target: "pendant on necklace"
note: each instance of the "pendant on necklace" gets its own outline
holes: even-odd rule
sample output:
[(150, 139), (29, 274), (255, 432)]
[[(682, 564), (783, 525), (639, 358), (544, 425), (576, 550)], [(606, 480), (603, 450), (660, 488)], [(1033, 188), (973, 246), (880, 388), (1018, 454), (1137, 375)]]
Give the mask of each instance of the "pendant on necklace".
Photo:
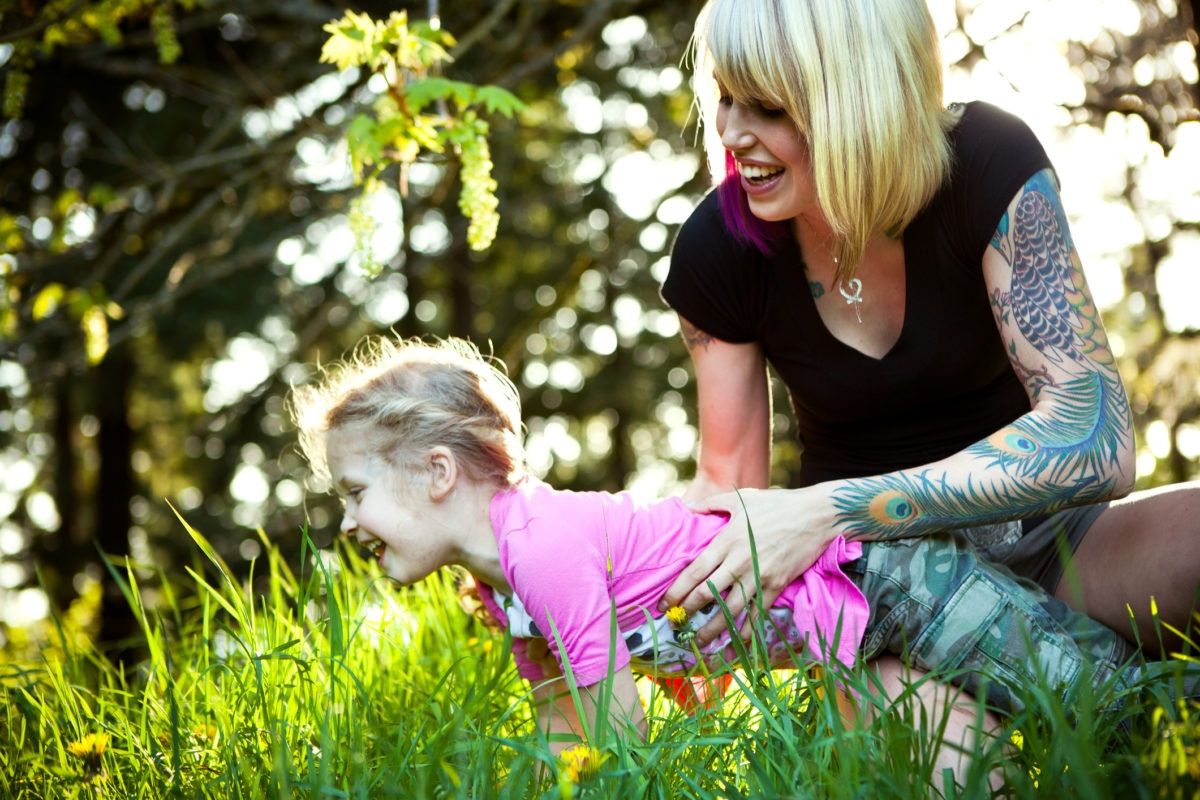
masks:
[(862, 291), (862, 281), (856, 277), (847, 282), (838, 281), (838, 291), (845, 300), (848, 305), (852, 305), (859, 324), (863, 323), (860, 308), (863, 302)]

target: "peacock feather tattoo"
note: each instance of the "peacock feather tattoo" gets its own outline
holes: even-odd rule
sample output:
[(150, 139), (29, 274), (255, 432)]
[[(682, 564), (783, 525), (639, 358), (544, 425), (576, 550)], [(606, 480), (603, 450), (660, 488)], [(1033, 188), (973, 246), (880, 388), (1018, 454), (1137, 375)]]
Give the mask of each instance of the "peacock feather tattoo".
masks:
[(1049, 394), (1057, 410), (1053, 417), (1026, 415), (966, 450), (990, 468), (1000, 469), (1008, 479), (983, 482), (976, 476), (951, 484), (946, 473), (938, 471), (904, 472), (857, 480), (834, 492), (838, 518), (856, 537), (893, 538), (912, 534), (915, 529), (934, 530), (1008, 519), (1107, 496), (1111, 489), (1107, 466), (1118, 459), (1130, 412), (1126, 394), (1112, 366), (1114, 360), (1099, 322), (1097, 309), (1084, 290), (1083, 274), (1057, 195), (1053, 174), (1046, 170), (1030, 179), (1012, 214), (1003, 218), (991, 243), (1013, 267), (1010, 291), (993, 295), (992, 304), (999, 321), (1009, 323), (1050, 362), (1066, 367), (1073, 377), (1055, 382), (1045, 373), (1020, 375), (1036, 395)]
[(1011, 230), (1013, 275), (1007, 305), (1012, 309), (1012, 317), (1021, 335), (1047, 357), (1055, 361), (1070, 359), (1077, 361), (1089, 360), (1106, 365), (1112, 364), (1113, 358), (1099, 324), (1099, 315), (1095, 305), (1083, 290), (1083, 272), (1059, 206), (1042, 191), (1036, 191), (1036, 182), (1049, 179), (1038, 176), (1031, 180), (1029, 188), (1020, 199), (1014, 213), (1016, 223)]

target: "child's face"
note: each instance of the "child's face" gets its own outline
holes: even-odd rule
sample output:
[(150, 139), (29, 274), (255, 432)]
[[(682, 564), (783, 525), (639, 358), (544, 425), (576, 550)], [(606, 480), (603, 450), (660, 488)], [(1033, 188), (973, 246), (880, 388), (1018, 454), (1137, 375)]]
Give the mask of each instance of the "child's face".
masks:
[(345, 505), (341, 531), (378, 556), (381, 567), (386, 574), (402, 583), (409, 584), (420, 580), (439, 568), (453, 562), (453, 547), (448, 533), (439, 521), (436, 505), (430, 498), (427, 481), (418, 470), (394, 466), (372, 451), (370, 447), (373, 432), (364, 428), (334, 429), (327, 434), (326, 449), (327, 461), (335, 489)]

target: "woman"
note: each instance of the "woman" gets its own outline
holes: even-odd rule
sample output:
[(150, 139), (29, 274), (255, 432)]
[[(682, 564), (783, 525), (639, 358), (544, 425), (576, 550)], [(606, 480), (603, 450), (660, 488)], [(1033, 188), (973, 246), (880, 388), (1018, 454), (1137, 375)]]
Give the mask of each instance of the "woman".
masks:
[[(681, 228), (662, 295), (677, 312), (695, 368), (701, 448), (690, 499), (703, 508), (730, 512), (735, 519), (669, 589), (663, 603), (695, 610), (737, 583), (729, 609), (737, 615), (756, 592), (748, 528), (752, 528), (765, 606), (838, 535), (870, 542), (960, 529), (988, 558), (1000, 562), (1156, 654), (1164, 652), (1151, 607), (1163, 622), (1186, 631), (1200, 583), (1200, 483), (1134, 493), (1134, 441), (1128, 402), (1068, 229), (1053, 170), (1037, 140), (1021, 121), (984, 103), (944, 108), (937, 34), (923, 0), (711, 0), (696, 23), (697, 85), (712, 159), (723, 166), (725, 178)], [(767, 489), (771, 437), (768, 363), (789, 389), (803, 447), (799, 489)], [(700, 642), (717, 635), (720, 618), (699, 632)]]

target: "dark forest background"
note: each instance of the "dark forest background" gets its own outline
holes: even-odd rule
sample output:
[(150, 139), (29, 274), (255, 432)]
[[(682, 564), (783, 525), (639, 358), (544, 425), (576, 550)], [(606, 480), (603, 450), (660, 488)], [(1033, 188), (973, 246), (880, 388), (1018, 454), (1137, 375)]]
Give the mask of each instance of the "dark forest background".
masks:
[[(533, 465), (562, 487), (674, 493), (690, 475), (694, 436), (689, 367), (673, 319), (657, 296), (674, 230), (708, 187), (683, 57), (699, 1), (459, 0), (437, 3), (199, 0), (58, 1), (0, 1), (0, 63), (5, 73), (5, 112), (0, 128), (0, 642), (15, 647), (18, 625), (43, 591), (54, 609), (104, 586), (95, 634), (118, 654), (137, 629), (100, 558), (131, 565), (150, 594), (158, 571), (174, 572), (195, 561), (194, 549), (173, 508), (210, 539), (233, 566), (247, 573), (264, 537), (297, 554), (305, 525), (319, 545), (328, 544), (338, 516), (331, 498), (310, 492), (283, 408), (288, 387), (308, 377), (301, 364), (335, 359), (365, 333), (468, 336), (506, 361), (523, 392)], [(436, 12), (457, 41), (448, 77), (506, 88), (528, 105), (517, 118), (490, 120), (501, 220), (498, 238), (484, 253), (467, 248), (454, 159), (432, 159), (409, 172), (409, 193), (384, 192), (375, 208), (380, 277), (363, 277), (346, 218), (357, 189), (344, 165), (346, 126), (375, 93), (367, 74), (341, 73), (318, 61), (327, 23), (349, 8), (381, 18), (400, 8), (419, 20)], [(1200, 235), (1200, 174), (1175, 177), (1193, 202), (1156, 219), (1121, 258), (1126, 299), (1105, 310), (1107, 324), (1125, 343), (1121, 362), (1141, 429), (1167, 442), (1139, 463), (1141, 486), (1200, 475), (1200, 344), (1195, 327), (1167, 327), (1156, 277), (1178, 242)], [(1171, 154), (1184, 131), (1197, 126), (1196, 3), (1130, 2), (1137, 25), (1083, 41), (1055, 40), (1085, 85), (1080, 101), (1064, 105), (1066, 126), (1103, 128), (1117, 117), (1136, 122), (1157, 158)], [(1000, 0), (956, 4), (955, 70), (965, 73), (991, 58), (992, 37), (1022, 35), (1028, 12), (1008, 3), (1010, 19), (983, 39), (971, 20)], [(1148, 219), (1134, 163), (1107, 201)], [(798, 454), (781, 414), (775, 481), (787, 485)]]

